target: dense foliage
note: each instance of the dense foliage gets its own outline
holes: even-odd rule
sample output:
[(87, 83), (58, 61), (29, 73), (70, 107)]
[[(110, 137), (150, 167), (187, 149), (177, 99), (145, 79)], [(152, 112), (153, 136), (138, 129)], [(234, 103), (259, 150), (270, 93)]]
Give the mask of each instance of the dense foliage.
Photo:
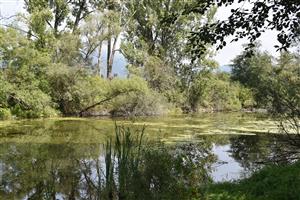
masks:
[(294, 53), (282, 52), (279, 58), (276, 59), (269, 54), (255, 49), (253, 57), (248, 57), (246, 52), (240, 55), (234, 60), (234, 64), (232, 66), (232, 79), (239, 82), (246, 87), (253, 91), (255, 102), (256, 100), (258, 106), (267, 108), (274, 114), (285, 115), (299, 117), (300, 99), (299, 93), (300, 83), (300, 61), (298, 53)]
[[(200, 110), (240, 110), (244, 105), (243, 101), (252, 102), (250, 94), (249, 99), (242, 99), (241, 94), (246, 91), (241, 85), (232, 82), (226, 74), (221, 74), (216, 71), (217, 63), (211, 59), (212, 51), (208, 48), (204, 56), (192, 63), (192, 55), (187, 44), (187, 38), (189, 34), (189, 28), (199, 20), (210, 22), (214, 19), (215, 8), (205, 15), (195, 14), (180, 17), (171, 23), (167, 20), (174, 14), (184, 9), (187, 4), (192, 4), (196, 2), (184, 1), (159, 1), (151, 3), (144, 1), (135, 2), (131, 1), (104, 1), (100, 3), (92, 1), (25, 1), (26, 13), (19, 15), (18, 19), (22, 24), (14, 23), (0, 29), (0, 46), (1, 72), (0, 76), (1, 92), (0, 96), (1, 114), (1, 119), (8, 119), (12, 117), (27, 118), (46, 117), (60, 115), (78, 115), (82, 116), (91, 114), (104, 115), (151, 115), (182, 111), (187, 112), (196, 112)], [(127, 60), (128, 78), (113, 78), (112, 71), (116, 52), (121, 52)], [(117, 43), (121, 40), (120, 50)], [(102, 54), (107, 54), (104, 61)], [(103, 78), (105, 71), (107, 79)]]
[[(194, 48), (189, 45), (190, 32), (215, 22), (216, 7), (203, 6), (204, 12), (198, 12), (193, 8), (190, 13), (185, 10), (199, 6), (199, 1), (109, 1), (66, 1), (60, 0), (52, 1), (38, 0), (25, 2), (26, 13), (19, 14), (18, 19), (21, 23), (12, 23), (0, 29), (0, 57), (1, 61), (0, 92), (1, 118), (6, 119), (13, 117), (28, 118), (60, 115), (76, 115), (83, 116), (92, 114), (101, 115), (152, 115), (168, 113), (210, 111), (232, 111), (255, 108), (284, 109), (287, 105), (280, 108), (279, 102), (286, 91), (297, 97), (293, 103), (297, 103), (298, 79), (294, 77), (298, 73), (299, 56), (285, 53), (274, 63), (275, 58), (258, 50), (249, 59), (246, 52), (236, 58), (232, 67), (232, 73), (218, 71), (218, 65), (212, 58), (214, 52), (209, 44), (205, 45), (205, 50), (195, 59)], [(115, 65), (116, 54), (123, 54), (127, 63), (127, 77), (114, 77), (113, 69), (119, 67)], [(279, 88), (288, 89), (281, 94), (273, 95)], [(293, 87), (285, 88), (292, 83)]]
[[(299, 160), (300, 134), (299, 124), (300, 112), (300, 54), (288, 52), (287, 48), (299, 42), (299, 1), (274, 1), (268, 0), (246, 1), (252, 6), (250, 10), (242, 8), (232, 10), (229, 19), (225, 21), (216, 21), (214, 17), (218, 6), (234, 4), (234, 0), (209, 0), (205, 1), (191, 0), (121, 0), (75, 0), (25, 0), (25, 13), (18, 15), (15, 22), (0, 26), (0, 119), (50, 117), (60, 115), (84, 116), (93, 115), (127, 116), (146, 115), (161, 115), (167, 113), (195, 113), (203, 111), (234, 111), (245, 109), (263, 108), (280, 118), (283, 133), (287, 133), (293, 146), (298, 147), (284, 156), (286, 160)], [(30, 190), (31, 199), (55, 198), (55, 182), (59, 181), (66, 191), (77, 182), (76, 187), (80, 188), (81, 194), (69, 193), (71, 199), (84, 194), (85, 198), (108, 199), (191, 199), (195, 198), (218, 199), (294, 199), (298, 198), (299, 178), (299, 163), (283, 167), (279, 166), (266, 168), (243, 181), (209, 186), (205, 194), (203, 189), (211, 180), (209, 176), (210, 166), (215, 157), (206, 150), (213, 148), (204, 144), (196, 145), (181, 145), (170, 148), (160, 144), (151, 149), (141, 145), (142, 134), (139, 139), (133, 138), (129, 129), (117, 127), (115, 141), (109, 140), (105, 147), (105, 157), (91, 159), (71, 160), (67, 167), (80, 169), (74, 177), (74, 183), (65, 183), (62, 175), (71, 176), (72, 171), (64, 168), (44, 175), (47, 181), (38, 181), (23, 171), (17, 169), (24, 164), (27, 172), (32, 170), (32, 164), (48, 166), (43, 159), (22, 162), (22, 154), (15, 151), (6, 159), (20, 158), (12, 167), (8, 167), (4, 183), (10, 187), (10, 172), (24, 178), (34, 186), (38, 185), (43, 190)], [(251, 55), (247, 50), (234, 59), (230, 72), (222, 72), (213, 58), (214, 52), (212, 45), (217, 44), (217, 50), (226, 46), (226, 36), (235, 36), (233, 41), (247, 37), (251, 41), (246, 50), (251, 49)], [(278, 40), (282, 46), (277, 48), (282, 50), (279, 59), (260, 51), (255, 42), (266, 29), (278, 30)], [(116, 67), (116, 55), (124, 56), (127, 63), (127, 77), (117, 77), (113, 72)], [(14, 186), (21, 191), (31, 189), (31, 184), (18, 183)], [(234, 150), (232, 156), (240, 156)], [(283, 175), (278, 178), (274, 178), (278, 173)], [(55, 153), (55, 159), (59, 153)]]

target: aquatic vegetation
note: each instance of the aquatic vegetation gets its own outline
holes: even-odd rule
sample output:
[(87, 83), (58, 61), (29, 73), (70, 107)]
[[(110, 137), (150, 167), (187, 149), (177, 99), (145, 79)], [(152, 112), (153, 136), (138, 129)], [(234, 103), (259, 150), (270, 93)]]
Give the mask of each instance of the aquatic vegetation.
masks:
[[(181, 129), (174, 134), (160, 132), (154, 133), (150, 130), (144, 131), (143, 127), (135, 126), (114, 126), (113, 122), (109, 120), (88, 120), (71, 118), (64, 120), (55, 119), (51, 120), (27, 120), (15, 122), (7, 126), (1, 128), (0, 162), (1, 164), (0, 199), (20, 199), (24, 198), (39, 199), (48, 198), (99, 199), (197, 199), (205, 198), (206, 187), (214, 182), (213, 170), (218, 170), (215, 165), (222, 162), (226, 170), (226, 160), (221, 160), (217, 150), (219, 145), (228, 148), (228, 152), (218, 152), (231, 157), (232, 161), (241, 167), (242, 172), (248, 173), (260, 167), (257, 162), (267, 160), (270, 155), (280, 155), (272, 146), (281, 142), (270, 135), (261, 134), (252, 136), (244, 135), (199, 135), (192, 137), (187, 133), (182, 134)], [(232, 197), (230, 191), (208, 194)]]
[(132, 127), (132, 129), (140, 129), (145, 125), (147, 129), (147, 138), (154, 140), (159, 140), (170, 143), (185, 141), (191, 141), (195, 140), (202, 135), (257, 135), (277, 132), (277, 127), (276, 122), (272, 121), (267, 118), (256, 118), (256, 115), (250, 114), (226, 113), (212, 114), (189, 117), (185, 115), (179, 116), (134, 118), (133, 120), (117, 118), (116, 119), (104, 118), (76, 118), (72, 117), (66, 118), (58, 118), (11, 121), (0, 121), (0, 143), (8, 142), (23, 143), (28, 143), (32, 142), (39, 143), (50, 143), (63, 144), (64, 142), (73, 143), (104, 143), (107, 137), (111, 136), (114, 129), (114, 120), (121, 124)]
[[(143, 140), (144, 134), (144, 128), (138, 132), (133, 132), (128, 128), (116, 126), (116, 137), (112, 140), (107, 141), (105, 148), (105, 153), (104, 158), (100, 158), (95, 160), (85, 161), (81, 161), (84, 171), (90, 173), (84, 175), (87, 186), (92, 188), (88, 190), (96, 192), (88, 195), (97, 196), (104, 199), (175, 199), (173, 198), (187, 199), (200, 196), (200, 188), (212, 180), (209, 175), (210, 165), (214, 160), (214, 156), (207, 150), (212, 147), (203, 144), (197, 144), (180, 145), (173, 147), (168, 147), (160, 143), (144, 144)], [(93, 172), (86, 166), (96, 166), (97, 177), (93, 179)], [(105, 163), (100, 164), (102, 159)]]

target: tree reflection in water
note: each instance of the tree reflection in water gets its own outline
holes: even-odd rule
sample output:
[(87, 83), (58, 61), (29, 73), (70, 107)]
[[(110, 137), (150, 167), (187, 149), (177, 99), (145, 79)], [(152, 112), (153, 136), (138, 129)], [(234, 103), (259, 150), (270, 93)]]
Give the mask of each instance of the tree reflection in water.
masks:
[(86, 145), (78, 144), (19, 144), (13, 143), (1, 145), (0, 169), (1, 179), (0, 195), (1, 199), (67, 199), (88, 199), (92, 200), (101, 199), (187, 199), (199, 196), (201, 187), (211, 181), (210, 172), (211, 166), (215, 159), (214, 155), (211, 152), (212, 144), (205, 143), (173, 145), (168, 146), (158, 143), (150, 143), (142, 145), (137, 144), (131, 137), (124, 134), (119, 139), (109, 142), (105, 145), (97, 144)]
[(251, 172), (261, 168), (264, 164), (276, 164), (287, 163), (295, 161), (291, 156), (294, 156), (295, 148), (289, 143), (289, 139), (284, 135), (261, 134), (263, 135), (259, 135), (247, 136), (243, 135), (232, 137), (230, 139), (230, 152), (232, 157), (243, 167), (245, 171)]
[(280, 152), (277, 148), (280, 139), (267, 136), (237, 136), (203, 137), (196, 143), (185, 143), (174, 145), (165, 145), (160, 143), (150, 142), (141, 144), (141, 138), (120, 129), (118, 136), (104, 144), (76, 144), (72, 143), (56, 144), (16, 143), (3, 143), (0, 147), (0, 173), (1, 177), (0, 188), (0, 199), (70, 199), (86, 199), (90, 200), (107, 199), (188, 199), (201, 197), (201, 188), (212, 181), (211, 173), (212, 167), (217, 161), (217, 155), (214, 155), (212, 149), (214, 145), (230, 145), (229, 155), (244, 168), (244, 171), (252, 171), (260, 167), (260, 161), (265, 161), (271, 157), (278, 157)]

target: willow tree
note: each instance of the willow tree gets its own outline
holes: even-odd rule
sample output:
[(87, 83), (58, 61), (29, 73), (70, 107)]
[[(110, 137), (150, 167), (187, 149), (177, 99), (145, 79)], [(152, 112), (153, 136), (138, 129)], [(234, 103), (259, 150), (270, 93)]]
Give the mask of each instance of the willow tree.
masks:
[[(191, 50), (188, 45), (188, 37), (195, 24), (200, 27), (208, 22), (212, 21), (215, 13), (215, 8), (211, 9), (209, 13), (204, 15), (196, 13), (184, 14), (185, 8), (193, 5), (198, 2), (195, 0), (177, 0), (173, 1), (167, 0), (145, 0), (137, 1), (131, 0), (124, 3), (124, 13), (128, 22), (125, 27), (125, 41), (123, 42), (122, 49), (131, 67), (142, 69), (142, 74), (148, 81), (151, 87), (165, 94), (169, 101), (180, 101), (177, 103), (183, 103), (185, 97), (196, 74), (206, 67), (211, 67), (214, 63), (208, 62), (211, 52), (207, 46), (206, 54), (192, 63), (192, 57)], [(204, 23), (197, 24), (200, 20)]]

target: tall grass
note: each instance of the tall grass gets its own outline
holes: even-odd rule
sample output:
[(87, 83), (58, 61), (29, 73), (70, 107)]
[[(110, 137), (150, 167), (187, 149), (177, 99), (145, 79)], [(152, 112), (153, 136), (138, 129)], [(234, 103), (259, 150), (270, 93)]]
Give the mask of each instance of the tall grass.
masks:
[[(127, 127), (115, 125), (115, 137), (108, 139), (104, 146), (104, 155), (97, 159), (90, 161), (81, 161), (81, 167), (85, 182), (84, 184), (87, 199), (96, 199), (94, 200), (105, 199), (109, 200), (118, 199), (131, 199), (128, 197), (132, 191), (132, 186), (137, 178), (139, 173), (139, 167), (141, 160), (141, 153), (143, 144), (144, 132), (145, 128), (134, 131)], [(94, 168), (96, 172), (92, 172)]]
[(126, 199), (129, 192), (129, 184), (133, 182), (133, 178), (138, 174), (138, 170), (141, 159), (141, 151), (143, 143), (144, 132), (145, 128), (141, 130), (136, 131), (132, 133), (132, 130), (127, 127), (115, 125), (115, 140), (113, 145), (111, 140), (109, 140), (106, 145), (105, 163), (106, 169), (106, 176), (105, 178), (106, 186), (109, 192), (108, 198), (111, 199), (117, 198), (118, 199)]
[(93, 161), (88, 164), (84, 163), (84, 168), (83, 172), (85, 181), (84, 186), (87, 199), (91, 199), (95, 200), (102, 199), (108, 200), (153, 199), (192, 199), (192, 197), (200, 197), (200, 187), (210, 182), (208, 173), (210, 165), (215, 157), (208, 153), (207, 148), (212, 148), (209, 146), (192, 144), (168, 147), (161, 143), (146, 143), (144, 135), (145, 128), (135, 131), (127, 127), (115, 125), (115, 137), (108, 140), (104, 146), (104, 156)]

